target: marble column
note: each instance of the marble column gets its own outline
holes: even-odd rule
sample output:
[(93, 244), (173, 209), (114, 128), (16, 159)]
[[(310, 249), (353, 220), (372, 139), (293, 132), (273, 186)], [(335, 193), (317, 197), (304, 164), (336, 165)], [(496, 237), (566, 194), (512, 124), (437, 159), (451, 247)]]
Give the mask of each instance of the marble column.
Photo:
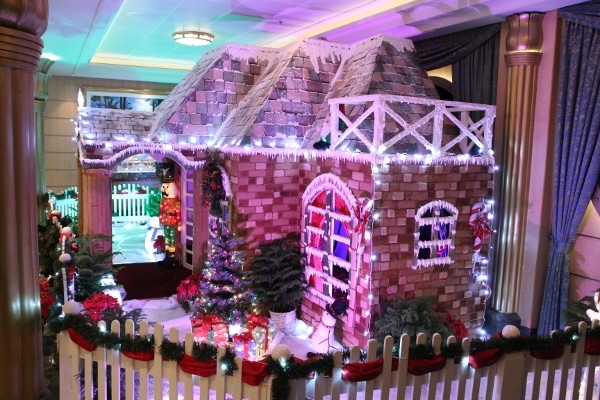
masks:
[(535, 104), (536, 99), (538, 67), (542, 57), (542, 21), (545, 14), (533, 12), (511, 15), (507, 20), (509, 27), (506, 43), (505, 63), (507, 68), (506, 91), (506, 100), (504, 106), (504, 123), (502, 156), (500, 162), (501, 173), (499, 185), (499, 202), (496, 215), (498, 217), (497, 234), (495, 242), (491, 308), (502, 314), (511, 315), (520, 323), (520, 319), (516, 314), (519, 304), (521, 282), (522, 278), (525, 235), (528, 208)]
[(42, 332), (38, 274), (36, 180), (36, 156), (34, 102), (34, 82), (43, 46), (40, 37), (46, 29), (48, 18), (47, 0), (15, 0), (3, 3), (0, 18), (0, 171), (0, 185), (3, 189), (2, 206), (5, 211), (0, 230), (0, 252), (2, 259), (0, 270), (0, 320), (2, 324), (0, 331), (0, 356), (2, 368), (0, 375), (0, 396), (5, 399), (38, 399), (45, 391), (43, 375)]
[(45, 164), (44, 127), (44, 115), (46, 107), (46, 101), (48, 97), (48, 82), (51, 76), (48, 72), (51, 67), (55, 62), (43, 57), (40, 62), (36, 78), (34, 100), (35, 109), (36, 153), (36, 186), (38, 213), (37, 211), (38, 223), (42, 223), (45, 220), (48, 207), (46, 196)]

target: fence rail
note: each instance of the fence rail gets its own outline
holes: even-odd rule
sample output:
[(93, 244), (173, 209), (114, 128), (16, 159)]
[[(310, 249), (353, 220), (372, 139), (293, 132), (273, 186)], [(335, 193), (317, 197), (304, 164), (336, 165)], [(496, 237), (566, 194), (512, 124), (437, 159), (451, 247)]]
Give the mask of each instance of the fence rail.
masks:
[[(150, 217), (146, 214), (146, 206), (149, 200), (148, 195), (150, 188), (147, 186), (142, 186), (134, 184), (119, 184), (112, 187), (112, 222), (130, 222), (143, 223), (149, 221)], [(56, 210), (61, 212), (63, 216), (76, 216), (78, 212), (78, 198), (66, 198), (64, 199), (56, 199), (54, 206)], [(76, 194), (77, 188), (70, 188), (68, 189)]]
[[(581, 322), (579, 329), (580, 341), (575, 345), (565, 345), (563, 355), (551, 360), (535, 358), (527, 350), (503, 355), (494, 364), (478, 368), (472, 367), (469, 353), (470, 339), (462, 339), (463, 356), (456, 360), (444, 360), (438, 371), (417, 373), (409, 358), (409, 337), (405, 334), (401, 339), (398, 353), (393, 351), (394, 340), (391, 336), (385, 339), (382, 356), (377, 356), (377, 343), (372, 339), (368, 344), (365, 362), (359, 362), (361, 350), (358, 346), (350, 349), (350, 359), (344, 363), (341, 351), (333, 352), (334, 367), (329, 374), (317, 374), (313, 377), (291, 381), (292, 399), (408, 399), (553, 399), (591, 399), (599, 396), (597, 375), (600, 375), (600, 355), (591, 355), (585, 350), (587, 325)], [(149, 362), (128, 358), (115, 349), (98, 348), (88, 351), (76, 344), (65, 330), (59, 334), (61, 399), (105, 399), (109, 396), (114, 399), (192, 399), (271, 400), (272, 377), (268, 376), (255, 386), (242, 381), (244, 363), (239, 357), (235, 359), (239, 369), (233, 374), (222, 374), (216, 366), (213, 375), (204, 377), (183, 371), (176, 361), (165, 361), (158, 352), (164, 336), (174, 343), (183, 335), (185, 352), (190, 356), (194, 339), (191, 332), (180, 332), (174, 327), (165, 336), (162, 324), (156, 324), (154, 331), (155, 350)], [(379, 368), (377, 373), (363, 379), (350, 378), (350, 366), (359, 366), (364, 370)], [(440, 354), (441, 338), (436, 333), (432, 342), (435, 354)], [(136, 335), (147, 336), (151, 330), (145, 320)], [(133, 321), (126, 321), (125, 334), (133, 334)], [(115, 333), (121, 332), (119, 322), (113, 321), (110, 328)], [(425, 335), (420, 335), (417, 343), (425, 343)], [(224, 354), (224, 349), (218, 349), (219, 355)], [(448, 343), (454, 343), (456, 339), (451, 337)]]
[[(492, 156), (493, 125), (496, 114), (495, 106), (489, 105), (437, 100), (426, 98), (378, 94), (329, 99), (330, 115), (331, 149), (350, 150), (363, 150), (369, 153), (382, 154), (395, 154), (420, 152), (436, 157), (451, 155), (468, 155), (478, 148), (478, 153), (485, 156)], [(410, 141), (415, 146), (406, 146)]]

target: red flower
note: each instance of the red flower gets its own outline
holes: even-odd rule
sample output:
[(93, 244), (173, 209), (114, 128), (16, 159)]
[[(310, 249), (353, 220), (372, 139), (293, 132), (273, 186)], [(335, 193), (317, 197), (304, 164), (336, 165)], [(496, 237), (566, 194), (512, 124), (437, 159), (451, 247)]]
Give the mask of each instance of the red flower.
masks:
[(162, 235), (158, 235), (155, 240), (153, 246), (154, 249), (156, 249), (156, 253), (164, 253), (165, 251), (165, 237)]
[(454, 333), (454, 336), (458, 339), (462, 339), (468, 336), (468, 332), (464, 324), (460, 318), (457, 319), (452, 321), (451, 325), (451, 329)]
[(55, 301), (50, 292), (50, 287), (45, 277), (39, 276), (40, 292), (41, 314), (44, 319), (48, 317), (50, 310), (50, 306), (54, 305)]
[(122, 315), (123, 311), (117, 299), (103, 292), (101, 292), (90, 296), (82, 303), (85, 313), (94, 324), (102, 320), (112, 317), (117, 317)]
[(199, 292), (199, 280), (203, 279), (203, 275), (199, 273), (192, 275), (185, 279), (181, 281), (177, 288), (177, 300), (181, 303), (185, 301), (194, 301)]

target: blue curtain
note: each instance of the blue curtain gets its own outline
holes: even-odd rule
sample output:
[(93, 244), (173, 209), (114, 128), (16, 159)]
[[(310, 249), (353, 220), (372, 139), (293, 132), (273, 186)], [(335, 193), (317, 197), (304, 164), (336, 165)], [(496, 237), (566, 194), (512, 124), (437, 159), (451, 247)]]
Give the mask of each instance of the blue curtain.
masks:
[(563, 328), (565, 324), (563, 312), (568, 303), (569, 263), (569, 251), (599, 178), (600, 174), (600, 140), (599, 136), (600, 122), (600, 3), (594, 2), (566, 8), (559, 10), (559, 15), (565, 22), (560, 64), (556, 128), (552, 229), (552, 243), (541, 312), (538, 333), (547, 334), (553, 330)]
[[(415, 48), (424, 69), (429, 70), (443, 67), (452, 64), (453, 100), (474, 103), (495, 104), (496, 99), (497, 76), (499, 53), (500, 23), (490, 25), (414, 42)], [(475, 114), (471, 117), (477, 119), (481, 117)]]

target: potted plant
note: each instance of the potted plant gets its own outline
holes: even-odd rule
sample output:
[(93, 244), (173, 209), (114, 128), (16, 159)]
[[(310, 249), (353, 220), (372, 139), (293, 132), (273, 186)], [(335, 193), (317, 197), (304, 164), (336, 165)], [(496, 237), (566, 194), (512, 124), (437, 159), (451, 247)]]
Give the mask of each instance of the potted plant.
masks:
[(264, 315), (269, 312), (275, 323), (277, 329), (289, 335), (294, 332), (297, 311), (302, 303), (307, 287), (305, 280), (305, 268), (306, 256), (301, 250), (298, 240), (292, 236), (270, 241), (260, 245), (258, 254), (250, 261), (249, 274), (260, 312)]
[(439, 312), (434, 308), (435, 298), (429, 296), (427, 297), (418, 297), (411, 299), (406, 299), (398, 297), (381, 303), (381, 314), (375, 322), (378, 340), (382, 340), (389, 334), (398, 340), (404, 332), (411, 336), (411, 340), (416, 340), (417, 333), (425, 333), (430, 340), (435, 332), (443, 336), (444, 341), (450, 334), (459, 337), (464, 337), (467, 333), (462, 321), (458, 320), (453, 320), (449, 313)]

